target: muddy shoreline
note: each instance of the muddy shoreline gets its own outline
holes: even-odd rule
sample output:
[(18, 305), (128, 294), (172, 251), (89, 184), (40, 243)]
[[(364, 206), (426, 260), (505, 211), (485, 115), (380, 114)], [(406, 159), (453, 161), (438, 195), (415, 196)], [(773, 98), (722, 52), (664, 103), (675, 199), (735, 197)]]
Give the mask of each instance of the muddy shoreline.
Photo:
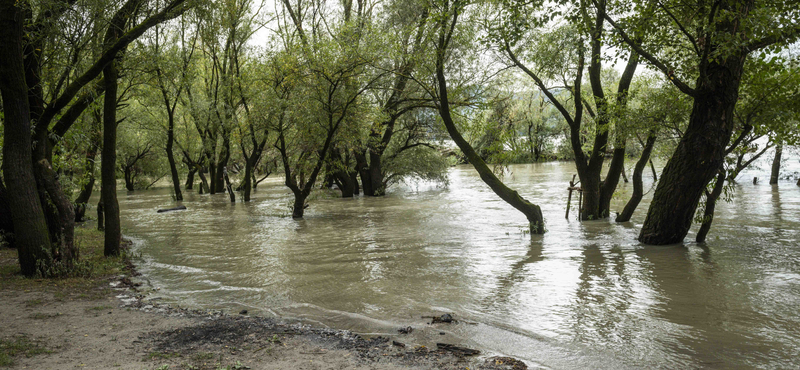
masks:
[(316, 327), (279, 318), (255, 316), (243, 311), (237, 314), (189, 309), (159, 302), (140, 290), (139, 278), (134, 265), (128, 263), (126, 274), (95, 279), (93, 283), (76, 290), (69, 281), (44, 279), (29, 281), (3, 282), (0, 289), (0, 329), (0, 348), (18, 348), (0, 367), (27, 369), (66, 369), (71, 368), (94, 369), (168, 370), (317, 369), (527, 369), (523, 362), (508, 358), (475, 353), (463, 347), (443, 345), (432, 348), (402, 341), (403, 334), (393, 339), (382, 337), (365, 338), (349, 331)]

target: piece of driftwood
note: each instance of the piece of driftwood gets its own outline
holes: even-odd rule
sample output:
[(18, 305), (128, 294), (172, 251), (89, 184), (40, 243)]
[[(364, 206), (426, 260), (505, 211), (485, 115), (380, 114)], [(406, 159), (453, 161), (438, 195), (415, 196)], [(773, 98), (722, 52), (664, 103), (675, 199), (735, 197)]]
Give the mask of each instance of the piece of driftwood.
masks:
[(173, 211), (184, 210), (188, 209), (184, 206), (182, 205), (177, 207), (166, 209), (161, 209), (156, 212), (158, 213), (163, 213)]
[(437, 343), (437, 348), (440, 350), (451, 352), (457, 355), (470, 356), (480, 354), (479, 350), (472, 349), (464, 347), (460, 347), (455, 345), (442, 343)]

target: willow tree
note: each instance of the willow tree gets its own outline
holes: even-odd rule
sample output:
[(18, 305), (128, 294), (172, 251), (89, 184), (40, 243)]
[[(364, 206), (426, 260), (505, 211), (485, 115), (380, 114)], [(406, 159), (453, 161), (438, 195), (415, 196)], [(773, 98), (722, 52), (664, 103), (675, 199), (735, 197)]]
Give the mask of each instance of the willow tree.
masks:
[[(665, 166), (638, 239), (645, 244), (668, 244), (681, 242), (689, 231), (696, 209), (707, 184), (720, 172), (735, 125), (733, 118), (746, 61), (757, 54), (775, 52), (795, 41), (800, 33), (800, 17), (796, 2), (758, 2), (754, 0), (682, 1), (661, 1), (656, 7), (648, 8), (649, 1), (639, 0), (613, 2), (606, 18), (621, 38), (652, 66), (660, 71), (682, 92), (693, 99), (693, 107), (688, 126), (674, 153)], [(645, 35), (641, 39), (633, 35)]]
[(526, 216), (531, 234), (543, 234), (545, 230), (544, 220), (540, 207), (523, 198), (518, 192), (506, 186), (479, 155), (467, 140), (460, 133), (452, 114), (447, 81), (447, 74), (456, 72), (446, 68), (446, 64), (454, 58), (468, 51), (457, 49), (455, 39), (465, 37), (459, 33), (459, 17), (463, 15), (468, 5), (467, 1), (451, 0), (444, 0), (433, 4), (432, 12), (436, 20), (436, 27), (437, 33), (433, 41), (435, 46), (435, 72), (436, 90), (431, 92), (437, 102), (439, 113), (448, 133), (453, 140), (479, 174), (482, 180), (503, 200)]

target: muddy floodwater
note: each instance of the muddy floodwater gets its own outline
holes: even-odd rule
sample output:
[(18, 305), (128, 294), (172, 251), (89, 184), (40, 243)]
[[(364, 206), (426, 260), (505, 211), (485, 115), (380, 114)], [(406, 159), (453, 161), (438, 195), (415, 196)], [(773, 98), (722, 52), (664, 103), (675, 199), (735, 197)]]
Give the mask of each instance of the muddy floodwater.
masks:
[[(564, 218), (568, 182), (576, 171), (569, 162), (509, 166), (506, 183), (542, 207), (548, 232), (543, 236), (528, 236), (525, 217), (497, 198), (468, 165), (451, 168), (449, 187), (413, 183), (393, 188), (386, 197), (345, 199), (326, 197), (313, 198), (304, 220), (290, 219), (291, 194), (278, 177), (262, 182), (250, 203), (231, 204), (226, 195), (185, 194), (188, 210), (158, 214), (156, 209), (176, 206), (168, 189), (119, 193), (124, 233), (135, 240), (135, 250), (141, 254), (140, 268), (163, 300), (195, 308), (221, 309), (232, 314), (244, 309), (265, 315), (276, 315), (370, 335), (389, 335), (400, 341), (419, 344), (454, 343), (523, 359), (533, 368), (574, 369), (695, 369), (800, 369), (800, 188), (791, 180), (782, 180), (778, 186), (767, 185), (768, 172), (756, 170), (740, 175), (733, 201), (718, 205), (714, 225), (705, 246), (693, 242), (696, 225), (683, 245), (643, 246), (635, 240), (653, 192), (649, 190), (630, 223), (607, 221), (577, 222), (574, 208), (568, 221)], [(451, 312), (459, 323), (429, 325), (425, 316)], [(620, 211), (633, 188), (623, 183), (612, 209)], [(784, 173), (800, 170), (795, 157)], [(645, 171), (645, 189), (650, 189), (653, 175)], [(396, 329), (411, 326), (416, 330), (401, 336)], [(754, 175), (762, 178), (756, 186), (751, 183)]]

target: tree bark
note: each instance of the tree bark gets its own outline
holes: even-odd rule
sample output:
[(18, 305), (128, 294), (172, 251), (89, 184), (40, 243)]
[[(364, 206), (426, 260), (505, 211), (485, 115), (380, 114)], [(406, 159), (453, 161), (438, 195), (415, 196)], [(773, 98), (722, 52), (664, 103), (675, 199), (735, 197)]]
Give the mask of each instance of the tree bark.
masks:
[(706, 201), (703, 220), (700, 228), (696, 236), (696, 243), (704, 243), (713, 221), (714, 212), (716, 203), (723, 190), (726, 177), (726, 172), (724, 169), (719, 171), (715, 185), (710, 193), (706, 192)]
[(643, 197), (643, 172), (648, 162), (657, 137), (655, 130), (651, 130), (648, 135), (647, 140), (643, 148), (641, 156), (634, 167), (633, 178), (633, 193), (630, 200), (626, 204), (622, 212), (615, 219), (616, 222), (625, 222), (630, 221), (632, 215)]
[[(97, 230), (100, 231), (104, 231), (105, 229), (104, 216), (104, 210), (102, 198), (101, 194), (101, 198), (97, 206)], [(102, 190), (101, 193), (102, 194)]]
[(231, 203), (235, 203), (235, 194), (231, 185), (230, 178), (229, 180), (227, 169), (223, 167), (223, 172), (222, 170), (224, 180), (226, 187), (228, 193), (231, 201)]
[(746, 56), (743, 54), (733, 55), (722, 61), (711, 60), (697, 81), (693, 107), (688, 126), (675, 151), (663, 171), (638, 239), (645, 244), (661, 245), (681, 242), (688, 233), (699, 201), (707, 185), (714, 177), (722, 166), (727, 146), (733, 131), (733, 112), (738, 96), (738, 90)]
[(16, 241), (20, 266), (23, 274), (30, 277), (35, 275), (39, 266), (50, 266), (52, 259), (50, 252), (51, 243), (43, 209), (38, 196), (31, 153), (33, 149), (31, 133), (30, 108), (28, 102), (28, 88), (24, 79), (25, 73), (23, 62), (23, 23), (25, 19), (21, 7), (23, 3), (13, 0), (0, 0), (0, 50), (3, 50), (0, 59), (0, 92), (2, 96), (4, 120), (3, 170), (12, 218), (16, 232)]
[(775, 148), (775, 155), (773, 159), (771, 170), (771, 174), (769, 184), (777, 184), (779, 179), (782, 151), (783, 146), (779, 144)]

